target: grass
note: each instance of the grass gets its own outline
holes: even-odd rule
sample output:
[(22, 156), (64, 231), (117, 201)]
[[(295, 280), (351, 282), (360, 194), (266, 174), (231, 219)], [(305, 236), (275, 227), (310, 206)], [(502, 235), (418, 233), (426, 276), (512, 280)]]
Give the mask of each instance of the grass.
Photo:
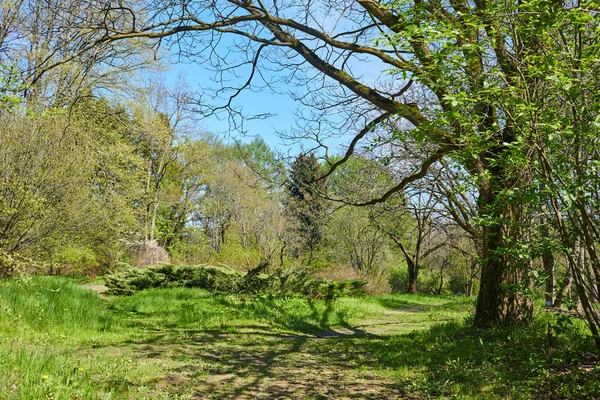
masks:
[[(535, 323), (528, 327), (482, 331), (471, 330), (468, 323), (474, 300), (462, 297), (421, 295), (389, 295), (360, 298), (343, 298), (333, 301), (287, 298), (235, 296), (190, 289), (157, 289), (138, 292), (131, 296), (102, 299), (91, 291), (82, 289), (71, 279), (52, 277), (31, 277), (0, 282), (0, 399), (83, 399), (268, 398), (316, 399), (335, 398), (515, 398), (600, 398), (600, 368), (584, 325), (578, 320), (569, 319), (561, 331), (557, 317), (540, 311)], [(546, 331), (549, 321), (559, 330), (553, 365), (548, 363)]]
[(5, 317), (0, 322), (4, 324), (3, 330), (19, 327), (23, 323), (35, 330), (42, 331), (58, 327), (69, 332), (78, 331), (92, 331), (103, 332), (118, 329), (121, 320), (109, 309), (108, 304), (98, 301), (97, 295), (90, 291), (83, 291), (69, 280), (52, 277), (28, 277), (30, 278), (2, 282), (0, 289), (2, 302), (1, 306)]

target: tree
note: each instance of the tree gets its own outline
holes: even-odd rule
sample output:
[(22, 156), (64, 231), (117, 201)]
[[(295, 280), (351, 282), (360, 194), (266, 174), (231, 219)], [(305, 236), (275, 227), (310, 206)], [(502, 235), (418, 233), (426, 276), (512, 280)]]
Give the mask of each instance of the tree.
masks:
[(140, 161), (127, 137), (131, 122), (123, 109), (110, 107), (105, 100), (87, 98), (85, 102), (81, 102), (68, 115), (60, 111), (48, 111), (42, 114), (0, 111), (3, 128), (0, 132), (0, 155), (4, 163), (0, 175), (0, 247), (8, 252), (26, 252), (48, 258), (66, 246), (81, 246), (94, 251), (102, 264), (111, 265), (117, 257), (119, 239), (129, 239), (138, 228), (134, 206), (140, 186)]
[[(396, 258), (390, 248), (390, 241), (387, 234), (374, 222), (373, 215), (379, 213), (385, 214), (379, 220), (385, 220), (398, 226), (398, 231), (408, 230), (411, 224), (408, 217), (399, 213), (387, 212), (382, 213), (381, 207), (374, 206), (360, 207), (347, 205), (335, 208), (327, 224), (327, 234), (326, 242), (334, 262), (341, 261), (355, 270), (360, 274), (369, 278), (376, 278), (381, 274), (387, 272), (390, 262)], [(334, 173), (329, 176), (326, 182), (327, 197), (332, 197), (352, 199), (356, 201), (363, 201), (390, 184), (391, 177), (378, 162), (364, 157), (355, 157), (337, 168)]]
[(186, 137), (178, 140), (176, 161), (171, 164), (166, 178), (169, 182), (167, 192), (164, 196), (167, 200), (159, 210), (157, 225), (158, 236), (160, 240), (160, 244), (166, 248), (170, 248), (185, 239), (186, 227), (199, 219), (202, 208), (202, 203), (205, 199), (208, 184), (214, 175), (215, 164), (212, 155), (212, 149), (205, 139), (196, 140)]
[[(104, 33), (89, 27), (102, 23), (110, 24), (114, 27), (120, 26), (133, 15), (123, 15), (116, 9), (102, 1), (28, 0), (10, 0), (0, 5), (0, 62), (16, 66), (19, 72), (19, 81), (24, 85), (21, 95), (26, 98), (31, 108), (46, 105), (61, 107), (67, 106), (89, 93), (89, 89), (100, 92), (122, 92), (131, 87), (133, 73), (141, 69), (156, 66), (156, 53), (141, 41), (135, 39), (97, 45)], [(137, 5), (130, 3), (131, 10), (138, 9)]]
[(295, 250), (298, 257), (301, 248), (306, 248), (308, 252), (307, 264), (310, 264), (323, 237), (325, 222), (325, 210), (318, 192), (323, 189), (323, 183), (315, 183), (320, 174), (320, 167), (317, 158), (312, 154), (304, 154), (300, 153), (295, 159), (290, 168), (289, 175), (289, 179), (286, 185), (287, 191), (287, 197), (285, 201), (286, 211), (288, 217), (295, 221), (296, 230), (300, 239), (300, 247)]
[(174, 145), (176, 137), (165, 114), (159, 113), (150, 113), (149, 115), (137, 114), (135, 117), (139, 124), (141, 129), (140, 137), (144, 138), (145, 145), (141, 150), (147, 163), (146, 171), (146, 179), (144, 195), (144, 212), (143, 216), (144, 224), (144, 240), (147, 244), (155, 241), (156, 223), (158, 213), (162, 200), (164, 200), (165, 188), (171, 182), (166, 180), (170, 166), (176, 162), (177, 158), (177, 150)]
[(255, 186), (262, 186), (276, 192), (283, 183), (285, 176), (285, 168), (284, 164), (262, 138), (256, 138), (250, 142), (244, 144), (236, 143), (232, 151), (232, 155), (235, 159), (243, 161), (245, 165), (253, 171), (256, 177), (256, 181)]
[(182, 83), (178, 82), (177, 86), (170, 88), (161, 83), (152, 83), (144, 88), (140, 88), (138, 92), (139, 96), (134, 103), (130, 105), (134, 126), (132, 140), (135, 144), (137, 153), (144, 159), (146, 164), (145, 168), (146, 174), (144, 195), (140, 201), (143, 203), (143, 212), (141, 216), (143, 223), (143, 238), (146, 243), (153, 243), (155, 239), (157, 219), (162, 206), (167, 207), (179, 201), (177, 190), (173, 185), (177, 186), (177, 172), (183, 174), (182, 167), (187, 166), (194, 168), (193, 163), (180, 163), (180, 148), (186, 136), (195, 132), (187, 132), (185, 128), (186, 113), (184, 111), (188, 98)]
[[(371, 217), (375, 225), (389, 237), (405, 257), (408, 271), (408, 283), (407, 292), (413, 294), (417, 292), (417, 280), (424, 260), (445, 245), (445, 240), (435, 240), (440, 233), (436, 222), (439, 217), (435, 208), (435, 198), (424, 191), (423, 186), (418, 186), (413, 190), (405, 195), (406, 201), (400, 204), (384, 203), (379, 209), (372, 212)], [(412, 224), (406, 222), (410, 220)]]
[(352, 207), (348, 206), (337, 210), (331, 217), (327, 226), (327, 245), (334, 261), (342, 261), (362, 276), (370, 278), (376, 278), (387, 270), (390, 258), (389, 241), (385, 233), (376, 227), (372, 222), (369, 214), (371, 210), (363, 207)]
[(273, 180), (279, 177), (280, 163), (266, 143), (259, 139), (246, 144), (236, 143), (227, 145), (213, 138), (207, 138), (205, 143), (211, 148), (211, 160), (212, 164), (203, 189), (203, 193), (198, 203), (197, 221), (204, 229), (214, 251), (221, 261), (246, 267), (258, 264), (266, 266), (274, 265), (275, 256), (281, 248), (284, 225), (283, 209), (281, 203), (282, 192), (273, 185)]

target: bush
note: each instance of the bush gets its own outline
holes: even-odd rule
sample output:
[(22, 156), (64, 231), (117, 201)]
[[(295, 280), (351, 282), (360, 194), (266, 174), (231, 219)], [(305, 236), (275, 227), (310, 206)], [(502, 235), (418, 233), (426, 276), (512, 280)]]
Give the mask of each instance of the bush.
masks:
[[(467, 291), (468, 287), (468, 283), (466, 277), (462, 275), (452, 275), (448, 281), (448, 288), (452, 294), (457, 294), (468, 295)], [(473, 285), (472, 294), (477, 294), (479, 287), (479, 283), (478, 279), (474, 279), (472, 283)]]
[(158, 266), (143, 269), (127, 267), (120, 272), (105, 276), (105, 281), (110, 290), (109, 294), (122, 295), (128, 295), (140, 290), (152, 288), (186, 287), (233, 293), (268, 293), (276, 295), (303, 295), (318, 298), (325, 298), (330, 299), (343, 296), (360, 296), (366, 294), (366, 287), (367, 281), (363, 279), (355, 279), (335, 281), (319, 278), (310, 278), (310, 268), (303, 267), (294, 269), (286, 273), (279, 271), (274, 274), (263, 274), (266, 266), (262, 264), (244, 274), (230, 268), (210, 266), (176, 266), (169, 264), (162, 264)]
[(408, 271), (405, 269), (395, 268), (390, 270), (389, 282), (391, 289), (391, 293), (405, 293), (408, 289)]
[(52, 256), (52, 261), (53, 265), (59, 265), (59, 267), (54, 266), (52, 272), (54, 274), (59, 275), (94, 276), (98, 273), (100, 266), (97, 256), (90, 248), (82, 248), (74, 246), (66, 246)]
[(49, 269), (47, 265), (16, 253), (10, 253), (0, 250), (0, 278), (8, 278), (20, 275), (44, 273)]
[(366, 286), (368, 282), (366, 279), (360, 279), (356, 278), (352, 279), (337, 280), (333, 280), (322, 278), (311, 278), (313, 267), (299, 267), (292, 270), (286, 274), (278, 274), (280, 286), (280, 293), (284, 294), (289, 293), (296, 293), (317, 298), (325, 298), (330, 299), (347, 296), (362, 296), (367, 293)]
[(213, 257), (217, 257), (217, 253), (212, 247), (208, 245), (204, 237), (200, 237), (193, 241), (176, 240), (168, 249), (168, 251), (171, 256), (173, 262), (190, 265), (196, 265), (205, 263)]
[(211, 266), (176, 266), (169, 264), (161, 264), (154, 267), (141, 269), (137, 268), (128, 268), (120, 272), (105, 276), (105, 281), (110, 290), (109, 294), (124, 295), (131, 294), (136, 291), (150, 288), (173, 287), (186, 287), (235, 292), (239, 290), (243, 276), (234, 270), (228, 268)]
[(357, 279), (353, 279), (340, 281), (331, 281), (323, 279), (312, 279), (306, 282), (304, 294), (315, 297), (330, 299), (333, 299), (338, 297), (355, 296), (363, 296), (367, 294), (366, 286), (368, 282), (366, 279), (355, 278)]
[[(440, 282), (440, 278), (438, 274), (433, 271), (425, 269), (421, 269), (417, 282), (417, 290), (422, 293), (426, 293), (437, 294), (439, 289)], [(444, 291), (444, 287), (442, 287), (442, 294)]]

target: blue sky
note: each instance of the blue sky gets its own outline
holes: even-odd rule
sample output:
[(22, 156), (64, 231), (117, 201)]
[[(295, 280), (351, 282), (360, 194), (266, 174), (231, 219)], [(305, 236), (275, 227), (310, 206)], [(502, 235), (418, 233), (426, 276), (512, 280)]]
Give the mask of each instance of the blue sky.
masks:
[[(270, 147), (284, 154), (294, 155), (302, 150), (302, 144), (285, 142), (277, 136), (276, 131), (288, 130), (295, 127), (295, 119), (294, 112), (298, 110), (298, 105), (288, 94), (277, 94), (266, 89), (260, 92), (245, 90), (234, 99), (233, 107), (242, 107), (245, 114), (259, 114), (270, 113), (275, 115), (265, 119), (246, 120), (244, 124), (246, 136), (241, 136), (239, 132), (231, 131), (228, 121), (213, 116), (203, 119), (199, 128), (217, 135), (222, 139), (235, 138), (244, 141), (249, 141), (258, 136), (262, 137)], [(203, 67), (201, 63), (181, 62), (172, 65), (166, 75), (167, 83), (174, 84), (180, 74), (187, 81), (191, 88), (200, 92), (202, 87), (214, 87), (218, 85), (210, 81), (215, 72)], [(350, 62), (353, 75), (357, 77), (367, 84), (374, 82), (387, 66), (374, 58), (367, 61), (360, 61)], [(235, 82), (228, 82), (231, 86), (239, 85), (247, 79), (251, 69), (247, 66), (236, 71), (241, 74), (234, 78)], [(328, 143), (331, 151), (342, 153), (341, 144), (350, 140), (334, 139)], [(227, 36), (219, 45), (218, 49), (227, 52), (227, 46), (232, 43), (233, 38)], [(226, 104), (224, 99), (205, 99), (214, 106)], [(305, 142), (304, 147), (308, 149), (315, 147), (315, 142)], [(302, 93), (303, 88), (293, 87), (293, 91)], [(170, 58), (176, 61), (179, 57), (174, 52)], [(260, 84), (260, 78), (256, 75), (254, 80)], [(347, 132), (347, 138), (351, 137), (354, 132)], [(278, 90), (285, 91), (285, 87), (279, 87)], [(267, 69), (265, 73), (276, 73)], [(340, 118), (334, 114), (331, 118)], [(240, 61), (232, 57), (232, 61)], [(231, 73), (225, 79), (231, 78)]]
[[(208, 117), (201, 120), (201, 129), (215, 134), (224, 139), (234, 138), (244, 141), (249, 141), (258, 136), (263, 138), (272, 148), (285, 153), (289, 152), (296, 153), (300, 151), (300, 146), (296, 144), (285, 143), (276, 135), (276, 130), (284, 130), (294, 126), (294, 111), (297, 106), (296, 102), (287, 95), (272, 93), (266, 90), (260, 92), (244, 91), (235, 99), (234, 106), (243, 108), (244, 113), (251, 114), (259, 114), (270, 113), (276, 115), (263, 119), (246, 120), (244, 128), (247, 132), (244, 136), (235, 131), (231, 131), (227, 120), (220, 119), (215, 116)], [(210, 73), (199, 65), (192, 63), (181, 63), (172, 65), (166, 74), (167, 82), (172, 85), (180, 75), (186, 80), (192, 89), (199, 90), (203, 86), (215, 86), (210, 80)], [(223, 104), (222, 100), (214, 100), (214, 105)]]

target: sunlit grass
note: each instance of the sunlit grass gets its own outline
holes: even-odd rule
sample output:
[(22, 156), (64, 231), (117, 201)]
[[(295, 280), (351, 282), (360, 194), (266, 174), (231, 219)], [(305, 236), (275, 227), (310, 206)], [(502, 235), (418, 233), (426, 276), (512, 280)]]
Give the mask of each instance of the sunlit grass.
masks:
[(35, 330), (42, 331), (50, 328), (55, 331), (60, 330), (70, 333), (81, 330), (102, 332), (120, 329), (121, 321), (109, 308), (108, 304), (99, 300), (96, 294), (90, 291), (85, 291), (76, 286), (69, 279), (52, 277), (31, 277), (29, 278), (0, 281), (0, 307), (2, 307), (3, 317), (0, 321), (6, 331), (23, 324)]
[(217, 329), (232, 328), (259, 323), (272, 327), (308, 332), (355, 321), (356, 320), (383, 310), (381, 306), (358, 299), (346, 298), (334, 301), (314, 300), (302, 297), (280, 298), (269, 296), (227, 295), (215, 295), (203, 290), (179, 289), (153, 289), (136, 293), (132, 296), (116, 298), (114, 304), (117, 309), (144, 319), (145, 326), (155, 328)]

